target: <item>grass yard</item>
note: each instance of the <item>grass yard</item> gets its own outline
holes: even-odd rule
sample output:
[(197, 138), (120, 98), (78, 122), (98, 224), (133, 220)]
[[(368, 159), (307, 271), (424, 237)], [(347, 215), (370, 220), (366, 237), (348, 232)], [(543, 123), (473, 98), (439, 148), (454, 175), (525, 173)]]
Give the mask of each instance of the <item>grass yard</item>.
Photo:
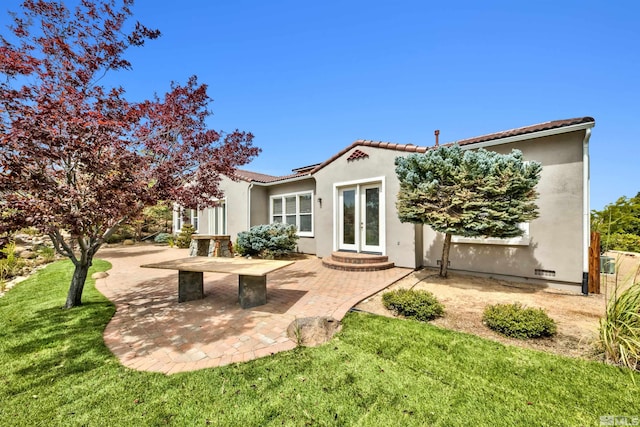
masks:
[[(218, 425), (222, 426), (311, 425), (409, 426), (502, 425), (597, 426), (604, 415), (640, 416), (640, 374), (635, 373), (635, 385), (629, 371), (610, 366), (513, 347), (421, 323), (355, 313), (345, 316), (343, 330), (329, 343), (317, 348), (302, 348), (243, 364), (173, 375), (139, 372), (122, 367), (102, 342), (102, 331), (114, 312), (114, 306), (96, 291), (90, 278), (86, 286), (83, 307), (62, 311), (72, 267), (69, 262), (57, 262), (45, 268), (0, 299), (0, 426), (72, 425), (108, 426), (173, 425), (181, 426)], [(94, 271), (109, 269), (108, 262), (95, 261)]]

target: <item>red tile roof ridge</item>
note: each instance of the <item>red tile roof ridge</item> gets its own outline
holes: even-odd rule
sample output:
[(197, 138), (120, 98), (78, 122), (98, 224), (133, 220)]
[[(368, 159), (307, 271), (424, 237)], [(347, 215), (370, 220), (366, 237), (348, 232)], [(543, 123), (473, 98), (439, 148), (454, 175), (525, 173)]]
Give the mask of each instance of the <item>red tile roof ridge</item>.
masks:
[[(312, 175), (356, 147), (361, 146), (366, 146), (399, 151), (423, 153), (435, 147), (422, 146), (411, 144), (402, 144), (380, 141), (375, 141), (367, 139), (358, 139), (347, 147), (313, 168), (302, 173), (296, 173), (284, 176), (274, 176), (248, 171), (240, 170), (236, 170), (236, 176), (240, 179), (251, 182), (252, 181), (263, 183), (272, 183), (282, 181), (293, 178)], [(525, 126), (466, 139), (455, 141), (440, 145), (467, 145), (523, 135), (581, 124), (593, 123), (595, 126), (595, 119), (589, 116), (568, 119), (549, 121), (537, 124)]]

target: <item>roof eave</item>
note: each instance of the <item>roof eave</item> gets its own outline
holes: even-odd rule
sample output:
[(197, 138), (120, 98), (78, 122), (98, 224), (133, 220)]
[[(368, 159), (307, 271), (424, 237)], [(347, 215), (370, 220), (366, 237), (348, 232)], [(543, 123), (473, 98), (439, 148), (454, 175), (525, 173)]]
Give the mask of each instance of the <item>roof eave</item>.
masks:
[(299, 181), (311, 178), (311, 173), (307, 173), (307, 174), (297, 176), (285, 179), (279, 180), (269, 181), (271, 182), (249, 181), (249, 182), (257, 186), (270, 186), (285, 183), (287, 183)]
[(456, 141), (450, 144), (462, 143), (459, 145), (463, 149), (475, 149), (488, 147), (526, 140), (534, 139), (544, 137), (551, 136), (593, 128), (596, 125), (594, 121), (571, 125), (538, 131), (512, 136), (485, 141), (481, 142), (464, 144), (464, 140), (460, 141)]

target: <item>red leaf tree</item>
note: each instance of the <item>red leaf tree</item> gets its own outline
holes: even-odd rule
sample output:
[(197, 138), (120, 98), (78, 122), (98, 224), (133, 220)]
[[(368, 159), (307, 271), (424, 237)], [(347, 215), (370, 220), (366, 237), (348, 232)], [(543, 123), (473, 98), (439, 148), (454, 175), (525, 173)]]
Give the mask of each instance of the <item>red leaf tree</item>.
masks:
[(184, 85), (174, 83), (164, 96), (141, 102), (128, 102), (123, 88), (100, 85), (101, 78), (106, 72), (129, 69), (132, 65), (123, 57), (126, 50), (161, 34), (138, 23), (127, 31), (133, 0), (82, 0), (73, 11), (58, 0), (24, 0), (20, 13), (11, 13), (14, 22), (6, 36), (0, 36), (0, 165), (0, 233), (31, 226), (39, 229), (50, 237), (58, 253), (71, 259), (75, 267), (65, 307), (80, 306), (85, 280), (94, 255), (119, 224), (139, 214), (144, 207), (167, 199), (188, 207), (206, 207), (222, 196), (219, 185), (221, 175), (233, 176), (234, 167), (248, 163), (260, 150), (252, 145), (252, 134), (239, 131), (221, 133), (207, 128), (205, 121), (209, 115), (207, 88), (193, 77)]

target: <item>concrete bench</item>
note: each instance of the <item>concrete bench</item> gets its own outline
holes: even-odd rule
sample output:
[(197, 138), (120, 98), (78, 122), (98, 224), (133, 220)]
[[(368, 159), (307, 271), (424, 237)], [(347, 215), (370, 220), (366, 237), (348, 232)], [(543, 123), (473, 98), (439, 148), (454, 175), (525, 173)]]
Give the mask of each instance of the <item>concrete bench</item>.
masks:
[(179, 274), (178, 285), (178, 302), (185, 302), (204, 298), (203, 283), (203, 272), (235, 274), (239, 274), (239, 301), (242, 308), (249, 308), (266, 304), (266, 275), (294, 263), (293, 261), (260, 260), (256, 259), (234, 258), (213, 258), (201, 256), (191, 257), (156, 263), (141, 265), (142, 268), (149, 268), (178, 270)]

